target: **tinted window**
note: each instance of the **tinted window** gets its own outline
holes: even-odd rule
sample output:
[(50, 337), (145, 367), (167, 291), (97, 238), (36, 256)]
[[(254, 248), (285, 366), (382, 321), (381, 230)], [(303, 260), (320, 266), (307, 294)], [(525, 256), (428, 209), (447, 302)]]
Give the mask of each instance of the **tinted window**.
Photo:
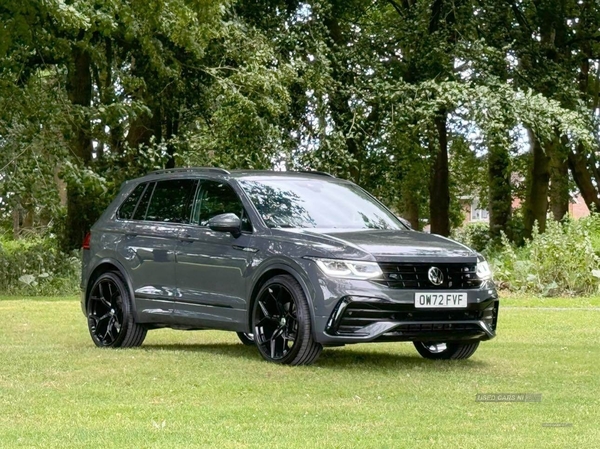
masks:
[(231, 186), (225, 183), (214, 181), (202, 181), (200, 192), (196, 200), (195, 215), (193, 222), (202, 226), (206, 226), (208, 221), (213, 217), (220, 214), (229, 213), (234, 213), (242, 220), (242, 231), (252, 231), (252, 227), (240, 199)]
[(155, 183), (149, 183), (148, 186), (139, 202), (134, 214), (133, 217), (134, 220), (144, 220), (148, 206), (154, 190)]
[(167, 180), (157, 182), (148, 207), (145, 219), (149, 221), (155, 221), (177, 223), (189, 223), (191, 214), (191, 208), (193, 197), (195, 190), (196, 181), (192, 180)]
[(147, 184), (143, 183), (137, 186), (133, 191), (125, 200), (120, 207), (117, 212), (117, 219), (132, 219), (134, 212), (139, 200), (143, 193)]
[(362, 189), (354, 184), (332, 180), (289, 178), (273, 178), (264, 179), (240, 179), (240, 184), (249, 196), (266, 223), (269, 227), (314, 228), (367, 229), (406, 229), (399, 220), (378, 203)]

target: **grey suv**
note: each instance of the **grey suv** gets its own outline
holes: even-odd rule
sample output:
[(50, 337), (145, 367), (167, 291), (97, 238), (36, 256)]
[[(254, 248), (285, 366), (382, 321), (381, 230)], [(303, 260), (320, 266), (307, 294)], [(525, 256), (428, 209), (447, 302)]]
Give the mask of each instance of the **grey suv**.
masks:
[(93, 342), (98, 346), (129, 347), (141, 345), (148, 330), (165, 327), (188, 330), (213, 329), (236, 331), (243, 343), (255, 345), (266, 360), (291, 365), (309, 364), (315, 361), (324, 347), (375, 341), (412, 341), (421, 356), (431, 359), (463, 359), (472, 356), (481, 341), (494, 338), (498, 312), (498, 298), (488, 265), (479, 254), (447, 238), (414, 231), (358, 185), (321, 172), (228, 171), (216, 168), (191, 168), (158, 171), (128, 182), (87, 235), (83, 247), (82, 306)]

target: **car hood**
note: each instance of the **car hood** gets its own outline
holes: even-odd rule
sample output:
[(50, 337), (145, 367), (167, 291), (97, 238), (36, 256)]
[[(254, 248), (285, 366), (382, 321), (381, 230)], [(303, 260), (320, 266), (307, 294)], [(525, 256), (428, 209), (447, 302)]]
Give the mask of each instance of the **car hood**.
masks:
[(339, 245), (348, 246), (372, 255), (376, 260), (385, 261), (391, 261), (409, 258), (413, 258), (425, 261), (431, 257), (437, 260), (441, 257), (446, 258), (466, 257), (475, 259), (477, 254), (467, 247), (449, 239), (438, 235), (406, 230), (366, 230), (348, 231), (333, 229), (302, 229), (301, 234), (319, 236), (319, 240), (324, 239), (331, 245), (335, 246)]

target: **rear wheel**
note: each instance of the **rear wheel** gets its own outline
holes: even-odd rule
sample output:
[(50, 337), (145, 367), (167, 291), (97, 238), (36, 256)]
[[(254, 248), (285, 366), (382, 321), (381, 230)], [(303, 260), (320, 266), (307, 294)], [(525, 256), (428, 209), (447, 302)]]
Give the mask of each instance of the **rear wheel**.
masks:
[(144, 340), (147, 332), (145, 328), (135, 322), (132, 310), (129, 292), (119, 272), (107, 272), (100, 275), (94, 282), (87, 301), (88, 328), (93, 341), (99, 347), (131, 347), (140, 346)]
[(414, 346), (421, 356), (428, 359), (439, 360), (451, 360), (466, 359), (472, 356), (479, 346), (479, 342), (468, 343), (456, 342), (452, 343), (434, 342), (414, 342)]
[(237, 335), (240, 340), (244, 345), (249, 346), (254, 346), (255, 344), (254, 337), (252, 333), (249, 333), (237, 332)]
[(307, 365), (315, 362), (322, 350), (322, 345), (313, 340), (309, 305), (305, 294), (299, 283), (291, 275), (278, 275), (267, 281), (258, 294), (253, 306), (252, 315), (252, 326), (255, 343), (261, 354), (266, 360), (276, 363), (294, 365)]

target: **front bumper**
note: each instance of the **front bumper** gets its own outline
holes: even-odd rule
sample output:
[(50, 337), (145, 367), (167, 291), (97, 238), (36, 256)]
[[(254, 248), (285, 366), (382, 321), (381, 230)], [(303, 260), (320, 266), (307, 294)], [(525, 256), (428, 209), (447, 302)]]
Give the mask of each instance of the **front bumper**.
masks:
[(377, 298), (348, 296), (341, 300), (327, 322), (324, 333), (327, 339), (331, 339), (337, 342), (382, 341), (482, 341), (494, 338), (498, 315), (499, 301), (493, 297), (481, 302), (469, 303), (467, 308), (457, 309), (416, 309), (413, 304), (401, 303)]
[(371, 281), (337, 280), (324, 277), (318, 273), (308, 273), (313, 285), (318, 285), (314, 292), (313, 301), (315, 340), (324, 345), (337, 345), (366, 342), (385, 341), (428, 341), (435, 342), (458, 341), (483, 341), (495, 338), (499, 306), (498, 296), (493, 281), (483, 281), (478, 288), (464, 289), (452, 289), (454, 292), (467, 292), (467, 308), (415, 309), (414, 298), (419, 289), (391, 288)]

